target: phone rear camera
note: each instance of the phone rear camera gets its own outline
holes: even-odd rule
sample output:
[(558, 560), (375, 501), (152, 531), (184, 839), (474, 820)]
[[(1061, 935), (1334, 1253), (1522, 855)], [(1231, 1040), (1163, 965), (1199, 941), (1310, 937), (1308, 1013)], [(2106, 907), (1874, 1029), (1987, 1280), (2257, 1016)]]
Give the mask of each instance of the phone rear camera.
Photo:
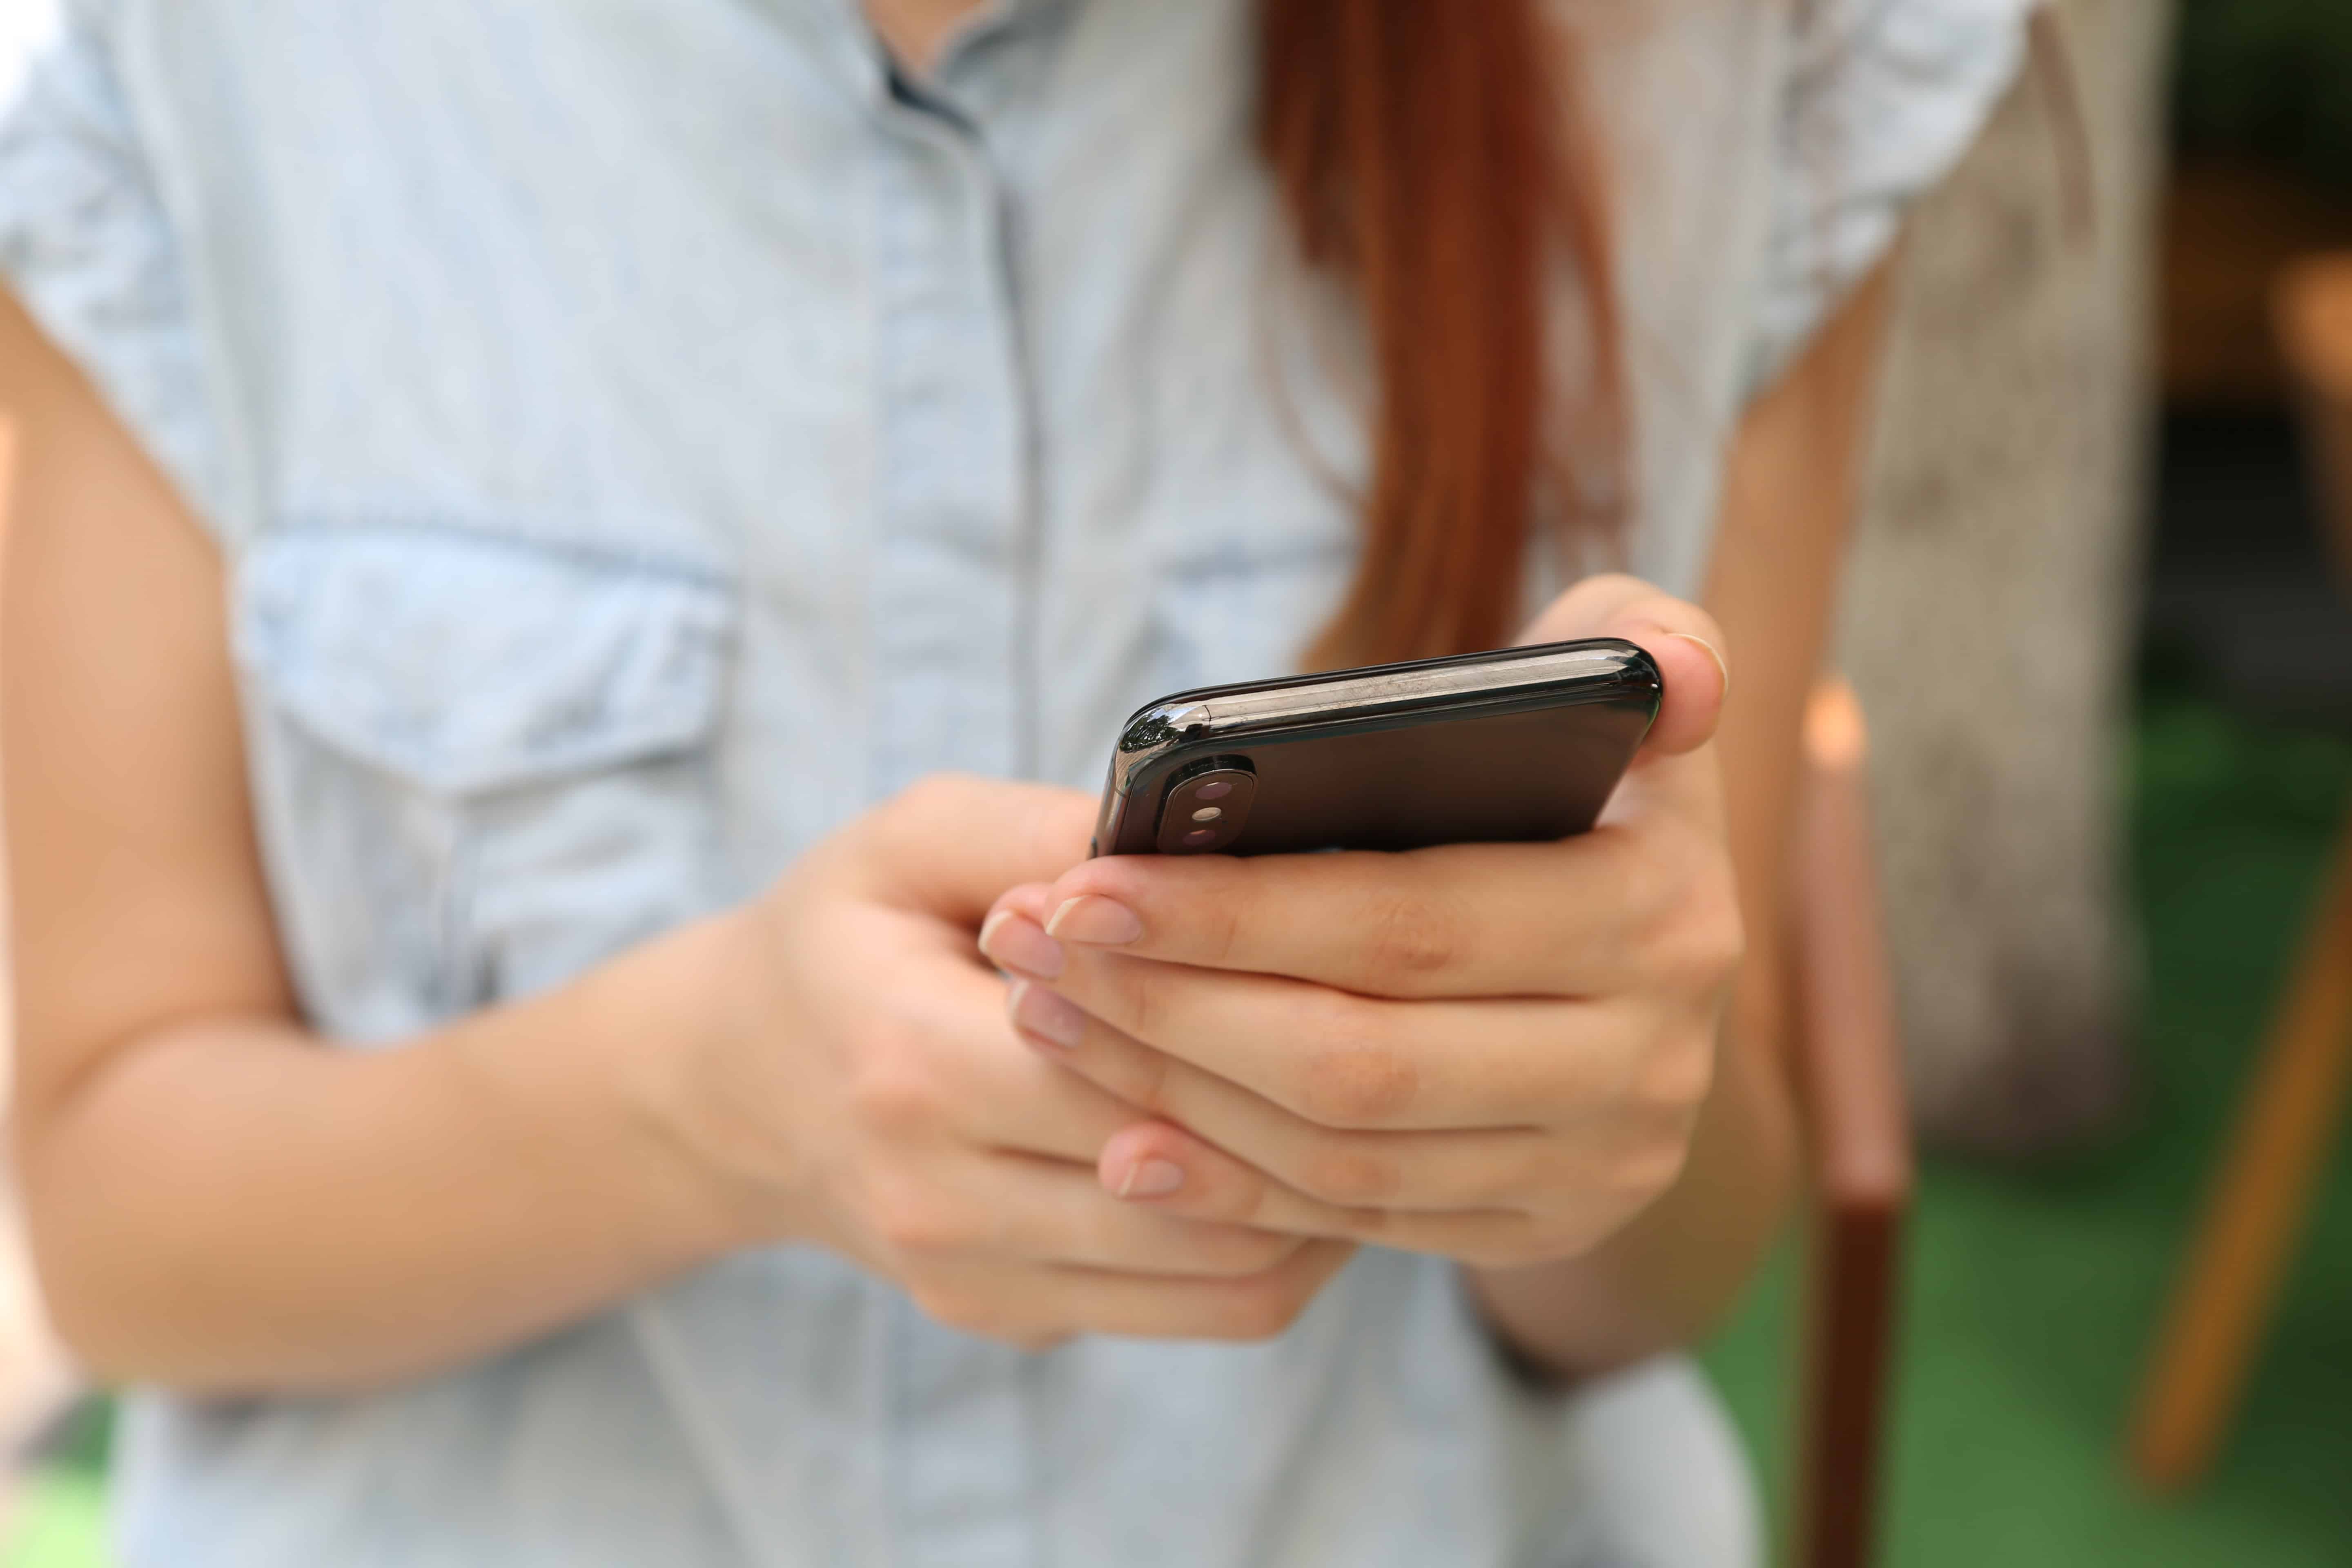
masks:
[(1213, 757), (1195, 763), (1176, 776), (1162, 797), (1153, 834), (1157, 849), (1161, 854), (1246, 853), (1256, 785), (1254, 765), (1244, 757)]

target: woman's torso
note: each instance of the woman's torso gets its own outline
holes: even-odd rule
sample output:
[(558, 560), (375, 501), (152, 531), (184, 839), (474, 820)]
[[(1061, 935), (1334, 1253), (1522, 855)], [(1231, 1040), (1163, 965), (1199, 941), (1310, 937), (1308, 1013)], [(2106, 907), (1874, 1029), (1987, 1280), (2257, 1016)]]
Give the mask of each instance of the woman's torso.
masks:
[[(655, 931), (753, 892), (826, 828), (926, 772), (954, 768), (1095, 786), (1119, 720), (1166, 689), (1289, 668), (1353, 568), (1347, 480), (1363, 461), (1343, 310), (1297, 273), (1249, 142), (1248, 6), (1241, 0), (1025, 0), (970, 32), (923, 89), (893, 83), (851, 0), (417, 0), (397, 8), (253, 0), (125, 0), (93, 25), (108, 58), (50, 90), (117, 124), (146, 174), (78, 219), (133, 276), (28, 296), (62, 340), (83, 339), (111, 395), (186, 486), (233, 563), (231, 612), (266, 857), (302, 1004), (323, 1032), (362, 1048), (562, 979)], [(1031, 1356), (936, 1328), (892, 1291), (824, 1254), (789, 1248), (733, 1258), (543, 1342), (414, 1389), (357, 1399), (214, 1405), (143, 1400), (128, 1436), (122, 1549), (131, 1564), (497, 1563), (1494, 1563), (1566, 1561), (1591, 1537), (1570, 1428), (1503, 1378), (1443, 1263), (1367, 1254), (1277, 1342), (1243, 1348), (1099, 1341)], [(1631, 564), (1686, 593), (1704, 561), (1718, 447), (1759, 350), (1749, 324), (1768, 287), (1788, 20), (1780, 5), (1692, 4), (1598, 47), (1601, 101), (1614, 137), (1630, 205), (1622, 231), (1641, 433)], [(112, 177), (96, 150), (16, 145), (12, 156), (62, 190)], [(146, 341), (124, 340), (124, 300), (146, 310)]]

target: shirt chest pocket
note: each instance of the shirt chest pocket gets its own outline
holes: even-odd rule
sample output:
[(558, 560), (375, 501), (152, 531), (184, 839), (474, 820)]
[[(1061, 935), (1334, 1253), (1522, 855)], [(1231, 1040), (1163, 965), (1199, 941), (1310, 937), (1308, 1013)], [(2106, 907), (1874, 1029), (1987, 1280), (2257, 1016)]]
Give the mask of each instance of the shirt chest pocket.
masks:
[(711, 754), (734, 624), (734, 595), (719, 577), (640, 560), (466, 532), (390, 527), (286, 531), (263, 540), (241, 561), (235, 592), (236, 649), (248, 694), (256, 799), (289, 953), (316, 1022), (345, 1037), (383, 1038), (560, 981), (627, 945), (706, 910), (717, 879)]

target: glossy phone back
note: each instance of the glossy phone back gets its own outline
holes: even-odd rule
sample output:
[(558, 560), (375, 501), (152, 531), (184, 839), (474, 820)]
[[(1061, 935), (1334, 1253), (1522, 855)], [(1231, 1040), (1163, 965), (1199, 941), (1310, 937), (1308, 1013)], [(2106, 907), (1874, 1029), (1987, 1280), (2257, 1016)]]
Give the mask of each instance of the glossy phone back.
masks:
[[(1121, 734), (1097, 822), (1097, 853), (1183, 852), (1194, 812), (1209, 811), (1193, 851), (1250, 855), (1341, 848), (1398, 850), (1451, 842), (1559, 839), (1591, 828), (1647, 731), (1664, 692), (1656, 667), (1636, 645), (1599, 638), (1178, 693), (1137, 711)], [(1255, 787), (1218, 794), (1218, 808), (1202, 806), (1187, 781), (1254, 779)], [(1244, 797), (1246, 813), (1235, 818), (1222, 808)]]

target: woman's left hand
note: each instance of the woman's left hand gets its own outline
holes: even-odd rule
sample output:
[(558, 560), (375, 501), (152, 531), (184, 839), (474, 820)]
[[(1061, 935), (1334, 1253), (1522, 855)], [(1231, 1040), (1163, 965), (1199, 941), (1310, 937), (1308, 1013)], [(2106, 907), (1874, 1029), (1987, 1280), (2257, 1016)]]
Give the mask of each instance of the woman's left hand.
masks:
[(982, 950), (1010, 975), (1013, 1021), (1031, 1044), (1148, 1114), (1103, 1148), (1097, 1174), (1112, 1193), (1183, 1215), (1433, 1252), (1483, 1265), (1522, 1265), (1581, 1255), (1675, 1184), (1713, 1077), (1720, 1012), (1742, 945), (1712, 736), (1726, 685), (1719, 634), (1705, 613), (1624, 577), (1581, 583), (1529, 628), (1528, 641), (1614, 634), (1644, 646), (1664, 674), (1665, 702), (1643, 751), (1592, 833), (1553, 843), (1447, 846), (1396, 854), (1098, 858), (1002, 898), (982, 931)]

